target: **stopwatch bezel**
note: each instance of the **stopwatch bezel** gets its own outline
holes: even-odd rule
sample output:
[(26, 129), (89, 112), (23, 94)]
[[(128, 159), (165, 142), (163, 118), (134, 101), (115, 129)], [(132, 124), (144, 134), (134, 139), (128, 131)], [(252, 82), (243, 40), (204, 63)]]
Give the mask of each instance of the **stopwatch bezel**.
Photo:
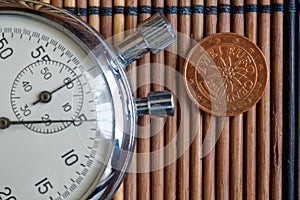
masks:
[[(100, 67), (104, 74), (111, 92), (115, 113), (123, 113), (122, 122), (121, 121), (122, 127), (117, 127), (118, 122), (115, 122), (115, 132), (118, 128), (119, 132), (116, 136), (120, 143), (120, 146), (115, 148), (114, 150), (119, 152), (118, 162), (111, 166), (113, 154), (110, 155), (110, 159), (106, 171), (100, 181), (99, 186), (106, 185), (101, 190), (92, 188), (91, 189), (89, 199), (103, 199), (110, 198), (118, 187), (124, 175), (130, 160), (134, 145), (137, 119), (135, 103), (130, 86), (123, 68), (118, 60), (118, 55), (110, 45), (106, 43), (102, 37), (92, 28), (75, 16), (68, 12), (59, 8), (40, 2), (28, 0), (24, 0), (20, 1), (16, 0), (0, 0), (0, 14), (7, 12), (18, 14), (22, 13), (26, 13), (32, 16), (38, 16), (49, 20), (49, 23), (59, 28), (62, 27), (68, 31), (72, 39), (80, 41), (80, 42), (85, 50), (90, 52), (90, 56), (96, 57)], [(103, 58), (99, 57), (99, 52), (105, 52)]]

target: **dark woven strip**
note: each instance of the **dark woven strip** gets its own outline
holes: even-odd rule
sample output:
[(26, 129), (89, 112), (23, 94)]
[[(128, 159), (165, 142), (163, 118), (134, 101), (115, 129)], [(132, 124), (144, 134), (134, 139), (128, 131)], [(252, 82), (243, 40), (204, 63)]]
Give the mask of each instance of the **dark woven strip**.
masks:
[(244, 6), (232, 6), (231, 9), (233, 14), (244, 14)]
[(231, 11), (231, 5), (229, 4), (220, 4), (218, 7), (218, 12), (223, 13), (230, 13)]
[(178, 12), (178, 7), (176, 6), (166, 6), (165, 9), (165, 13), (168, 14), (177, 14)]
[(150, 6), (139, 6), (138, 9), (139, 14), (140, 13), (147, 14), (151, 14), (152, 12), (152, 7)]
[(271, 11), (271, 6), (269, 5), (259, 5), (258, 10), (260, 13), (270, 13)]
[(189, 6), (180, 6), (178, 9), (179, 14), (183, 14), (190, 15), (191, 13), (191, 7)]
[[(114, 9), (109, 8), (89, 7), (87, 11), (90, 14), (97, 14), (101, 13), (103, 15), (110, 15), (114, 13), (119, 14), (125, 14), (136, 15), (139, 13), (155, 13), (178, 14), (204, 13), (209, 14), (217, 14), (217, 12), (224, 13), (229, 13), (231, 12), (235, 14), (241, 14), (245, 12), (258, 12), (256, 11), (263, 12), (280, 12), (284, 11), (284, 4), (276, 4), (272, 4), (272, 6), (266, 5), (249, 4), (244, 6), (232, 6), (229, 4), (220, 4), (216, 11), (216, 6), (211, 6), (205, 7), (202, 5), (192, 5), (191, 7), (187, 6), (178, 7), (176, 6), (167, 6), (164, 8), (160, 7), (142, 6), (138, 8), (136, 7), (130, 7), (116, 6), (112, 8)], [(66, 7), (64, 8), (70, 11), (70, 12), (85, 15), (87, 9), (83, 8), (77, 9), (70, 7)], [(299, 5), (292, 4), (285, 10), (290, 11), (294, 11), (298, 10), (297, 6)]]
[(152, 12), (153, 13), (164, 13), (165, 12), (163, 7), (153, 7)]
[(217, 6), (206, 6), (205, 8), (205, 12), (206, 14), (217, 15)]
[(204, 13), (204, 6), (202, 5), (192, 5), (192, 9), (191, 7), (192, 13), (201, 13), (199, 14)]
[(112, 8), (108, 7), (101, 7), (100, 10), (100, 14), (104, 16), (111, 16), (112, 14)]
[(136, 7), (125, 7), (124, 11), (125, 9), (125, 14), (133, 15), (137, 15), (138, 13), (138, 8)]
[(76, 8), (76, 15), (81, 16), (87, 16), (87, 9), (85, 8)]
[(89, 15), (99, 15), (100, 13), (100, 7), (94, 6), (92, 6), (88, 8), (88, 11)]
[(274, 12), (283, 12), (284, 10), (284, 4), (274, 3), (273, 5), (272, 3), (271, 11)]
[(257, 4), (249, 4), (247, 5), (246, 6), (246, 12), (257, 12), (258, 8), (257, 9)]
[(73, 7), (64, 7), (64, 9), (68, 10), (70, 13), (75, 14), (75, 8)]
[(123, 6), (114, 6), (113, 9), (113, 13), (116, 14), (124, 14), (125, 12), (125, 7)]
[(221, 4), (217, 6), (206, 6), (196, 4), (191, 6), (182, 6), (180, 7), (176, 6), (156, 7), (146, 6), (134, 7), (114, 6), (113, 8), (105, 7), (99, 8), (101, 7), (94, 6), (87, 8), (81, 8), (65, 7), (65, 9), (74, 14), (81, 16), (85, 16), (88, 14), (112, 15), (113, 13), (120, 14), (138, 15), (140, 13), (144, 13), (148, 14), (155, 13), (160, 12), (158, 13), (173, 14), (182, 14), (203, 13), (216, 15), (219, 11), (219, 13), (225, 13), (242, 14), (245, 12), (259, 12), (263, 13), (278, 12), (283, 12), (284, 10), (288, 12), (294, 12), (299, 11), (299, 5), (294, 4), (290, 4), (284, 7), (284, 4), (276, 3), (271, 5), (273, 6), (268, 5), (264, 5), (250, 4), (243, 6), (232, 6), (229, 4)]
[(296, 12), (296, 4), (289, 4), (285, 5), (285, 10), (288, 12)]

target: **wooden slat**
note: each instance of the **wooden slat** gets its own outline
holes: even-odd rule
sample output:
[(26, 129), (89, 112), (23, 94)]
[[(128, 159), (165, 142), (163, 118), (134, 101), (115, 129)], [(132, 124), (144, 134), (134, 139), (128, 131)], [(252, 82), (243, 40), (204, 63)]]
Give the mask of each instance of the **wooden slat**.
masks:
[[(231, 156), (230, 160), (231, 164), (230, 175), (230, 192), (231, 190), (230, 197), (232, 199), (243, 199), (243, 115), (241, 114), (230, 118), (230, 124), (231, 136), (230, 141), (231, 145), (230, 148)], [(232, 27), (232, 32), (242, 35), (244, 35), (244, 13), (233, 13), (232, 20), (231, 29)], [(232, 3), (233, 6), (244, 6), (244, 0), (233, 0)]]
[[(120, 42), (124, 39), (125, 23), (125, 18), (124, 13), (114, 13), (113, 16), (113, 40), (114, 44), (116, 44)], [(122, 182), (119, 188), (113, 198), (113, 200), (123, 200), (124, 198), (124, 183)], [(116, 7), (124, 7), (125, 5), (125, 0), (114, 0), (113, 2), (113, 6)]]
[[(151, 136), (152, 134), (151, 143), (151, 151), (154, 156), (152, 156), (151, 161), (152, 168), (151, 173), (151, 199), (156, 200), (160, 200), (164, 198), (164, 168), (163, 170), (164, 162), (164, 118), (153, 118), (151, 121)], [(151, 70), (151, 75), (152, 91), (155, 92), (164, 90), (165, 82), (165, 70), (163, 66), (165, 62), (165, 55), (164, 51), (160, 51), (159, 53), (151, 56), (151, 61), (152, 65)], [(156, 0), (152, 0), (152, 6), (156, 8), (164, 8), (164, 1)]]
[[(176, 144), (177, 128), (177, 123), (178, 111), (177, 102), (175, 99), (175, 113), (173, 117), (167, 117), (166, 126), (165, 143), (167, 147), (165, 154), (165, 161), (167, 165), (165, 169), (165, 190), (164, 199), (175, 200), (176, 198), (176, 190), (177, 192), (176, 183), (177, 183), (176, 176), (177, 171), (176, 164), (176, 156), (177, 156), (176, 152), (177, 148)], [(166, 54), (166, 58), (165, 62), (167, 67), (171, 69), (166, 71), (166, 85), (173, 86), (174, 90), (173, 93), (177, 93), (176, 86), (177, 85), (176, 81), (176, 73), (175, 71), (177, 67), (177, 54), (174, 52), (177, 52), (177, 41), (167, 48)], [(177, 13), (173, 14), (169, 13), (170, 14), (166, 13), (166, 17), (171, 24), (174, 30), (177, 31), (178, 27), (178, 17)], [(178, 4), (177, 0), (167, 0), (165, 6), (169, 7), (173, 6), (177, 6)]]
[[(133, 156), (132, 161), (129, 166), (129, 169), (124, 181), (124, 198), (127, 200), (136, 200), (137, 198), (137, 174), (133, 172), (135, 171), (137, 167), (136, 158), (137, 160), (136, 151), (136, 145), (135, 147)], [(137, 62), (134, 62), (127, 66), (127, 73), (135, 98), (137, 95)], [(127, 35), (128, 35), (136, 31), (136, 29), (138, 18), (137, 13), (136, 15), (132, 14), (126, 14), (125, 17), (125, 28)], [(137, 8), (138, 2), (137, 0), (133, 0), (129, 1), (125, 1), (125, 6), (128, 7), (132, 7)]]
[[(203, 114), (195, 104), (191, 104), (191, 110), (190, 108), (191, 113), (190, 118), (191, 116), (191, 136), (190, 140), (192, 141), (190, 149), (190, 200), (199, 200), (202, 196), (203, 191), (202, 190), (202, 168), (203, 170), (202, 163), (202, 153), (201, 153), (203, 130)], [(196, 42), (200, 41), (203, 37), (204, 33), (204, 17), (203, 13), (192, 13), (192, 35), (193, 39)], [(204, 0), (193, 0), (192, 3), (193, 6), (204, 6)]]
[(80, 18), (81, 19), (86, 22), (88, 22), (87, 14), (88, 2), (87, 0), (76, 0), (76, 3), (77, 13), (76, 13)]
[[(217, 195), (217, 199), (229, 200), (230, 190), (230, 176), (229, 178), (230, 172), (230, 134), (229, 117), (217, 117), (217, 130), (220, 135), (217, 145), (217, 154), (216, 159), (217, 165), (216, 172), (217, 170), (216, 187)], [(230, 32), (230, 13), (226, 12), (219, 12), (218, 15), (218, 32)], [(230, 0), (219, 0), (219, 4), (225, 7), (230, 4)]]
[(58, 7), (63, 7), (63, 0), (51, 0), (51, 4)]
[[(215, 177), (216, 176), (215, 169), (215, 148), (214, 146), (207, 155), (204, 155), (203, 168), (203, 199), (206, 200), (212, 200), (216, 198)], [(216, 123), (216, 117), (205, 113), (204, 116), (204, 134), (203, 139), (209, 135), (215, 135), (217, 130)], [(217, 15), (214, 13), (206, 13), (206, 16), (205, 21), (206, 19), (205, 28), (205, 35), (208, 36), (216, 33), (217, 31)], [(211, 7), (216, 7), (217, 5), (217, 0), (209, 0), (205, 2), (207, 7), (213, 6)], [(207, 144), (210, 146), (213, 144)], [(206, 148), (208, 147), (203, 147)]]
[[(102, 36), (106, 39), (111, 38), (112, 36), (112, 26), (113, 28), (112, 19), (112, 15), (107, 13), (103, 13), (102, 11), (100, 19), (100, 32)], [(112, 1), (100, 0), (101, 9), (112, 9)]]
[[(295, 106), (296, 96), (295, 86), (296, 76), (295, 77), (296, 69), (296, 64), (295, 66), (296, 58), (296, 13), (293, 7), (297, 6), (295, 0), (287, 0), (283, 2), (285, 6), (284, 23), (284, 58), (283, 81), (283, 110), (284, 108), (283, 117), (283, 135), (284, 133), (283, 142), (283, 185), (285, 186), (283, 192), (283, 198), (287, 200), (295, 199), (295, 168), (296, 146), (296, 132), (295, 125), (296, 121), (295, 117), (296, 104)], [(298, 38), (299, 40), (299, 33)]]
[[(89, 8), (94, 8), (91, 10), (95, 10), (94, 12), (96, 13), (88, 13), (88, 21), (91, 26), (96, 30), (99, 32), (100, 32), (100, 15), (99, 11), (100, 5), (100, 1), (98, 0), (89, 0), (88, 4)], [(98, 12), (95, 12), (96, 11)]]
[[(245, 171), (244, 176), (245, 174), (244, 181), (244, 198), (250, 200), (255, 200), (256, 198), (256, 142), (256, 106), (251, 107), (244, 115), (244, 121), (245, 129), (244, 136), (245, 134), (244, 141), (245, 150), (244, 155)], [(253, 43), (257, 43), (257, 12), (246, 12), (245, 16), (246, 20), (245, 29), (246, 30), (245, 34)], [(246, 5), (257, 5), (257, 0), (246, 0)]]
[[(257, 131), (258, 139), (257, 149), (258, 153), (258, 172), (257, 179), (258, 183), (257, 188), (258, 188), (257, 199), (270, 199), (270, 81), (268, 80), (266, 87), (265, 92), (261, 100), (257, 105), (258, 113), (258, 133)], [(265, 56), (268, 65), (270, 66), (270, 13), (260, 13), (258, 21), (259, 26), (258, 29), (258, 45), (261, 49)], [(270, 0), (263, 0), (259, 2), (263, 5), (270, 5)]]
[[(189, 176), (186, 175), (189, 174), (189, 151), (188, 146), (190, 142), (189, 140), (190, 134), (190, 118), (189, 105), (190, 107), (189, 99), (187, 95), (183, 84), (179, 84), (179, 93), (181, 100), (179, 103), (180, 111), (179, 118), (179, 122), (182, 129), (178, 136), (178, 142), (177, 140), (178, 150), (177, 148), (179, 158), (177, 162), (177, 178), (178, 176), (177, 185), (177, 199), (189, 199)], [(179, 13), (179, 25), (178, 29), (180, 33), (189, 36), (191, 32), (191, 18), (190, 14)], [(188, 37), (182, 37), (178, 45), (178, 49), (182, 56), (188, 55), (189, 47), (190, 42)], [(179, 72), (183, 75), (184, 68), (184, 64), (185, 60), (181, 57), (179, 57)], [(191, 0), (183, 0), (178, 2), (180, 7), (185, 6), (191, 6)]]
[[(282, 101), (283, 79), (283, 12), (273, 12), (272, 17), (272, 26), (271, 53), (272, 51), (270, 70), (272, 71), (270, 79), (271, 79), (271, 143), (271, 189), (270, 191), (271, 195), (271, 199), (276, 200), (282, 200), (282, 144), (283, 146), (282, 139), (282, 107), (283, 103)], [(274, 4), (283, 4), (283, 0), (275, 0), (271, 2)]]
[[(138, 199), (150, 200), (151, 196), (150, 185), (151, 185), (150, 180), (150, 154), (149, 156), (150, 148), (150, 120), (149, 116), (141, 116), (138, 123), (139, 127), (138, 133), (137, 148), (137, 152), (142, 155), (137, 157), (137, 166), (140, 173), (137, 176), (137, 185)], [(138, 81), (141, 83), (150, 83), (151, 79), (150, 75), (151, 73), (151, 68), (150, 63), (151, 61), (150, 56), (150, 52), (137, 61), (140, 66), (138, 69)], [(146, 97), (150, 91), (150, 84), (145, 84), (138, 89), (138, 97)], [(152, 15), (149, 13), (140, 13), (138, 17), (140, 22), (150, 17)], [(151, 0), (139, 0), (139, 6), (151, 6)]]

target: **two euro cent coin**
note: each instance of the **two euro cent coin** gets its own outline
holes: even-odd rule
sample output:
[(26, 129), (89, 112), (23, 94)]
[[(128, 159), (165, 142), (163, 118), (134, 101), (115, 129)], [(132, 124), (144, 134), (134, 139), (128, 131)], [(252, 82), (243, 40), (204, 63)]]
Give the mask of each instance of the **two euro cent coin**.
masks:
[(194, 46), (188, 55), (185, 64), (185, 68), (184, 75), (187, 92), (192, 101), (201, 109), (208, 113), (218, 116), (235, 116), (248, 110), (257, 103), (262, 96), (264, 92), (268, 78), (268, 67), (264, 56), (260, 49), (255, 44), (245, 37), (231, 33), (220, 33), (206, 37)]

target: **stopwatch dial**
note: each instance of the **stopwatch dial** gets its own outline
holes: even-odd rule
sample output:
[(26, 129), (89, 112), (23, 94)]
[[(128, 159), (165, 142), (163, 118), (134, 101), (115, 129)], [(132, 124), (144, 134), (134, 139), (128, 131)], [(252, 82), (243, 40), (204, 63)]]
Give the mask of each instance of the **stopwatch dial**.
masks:
[(65, 28), (54, 22), (52, 18), (42, 18), (47, 15), (38, 15), (15, 11), (11, 13), (0, 9), (0, 64), (1, 68), (0, 79), (1, 104), (0, 111), (0, 199), (60, 200), (87, 199), (90, 194), (97, 184), (106, 169), (113, 151), (115, 131), (114, 109), (111, 91), (106, 76), (102, 67), (89, 50), (86, 44)]
[[(18, 75), (14, 81), (11, 92), (11, 102), (14, 113), (19, 121), (23, 121), (25, 126), (31, 130), (40, 133), (44, 133), (48, 134), (60, 131), (66, 128), (72, 124), (78, 116), (81, 110), (83, 102), (83, 89), (78, 75), (66, 65), (57, 61), (42, 61), (40, 62), (36, 62), (24, 68)], [(44, 121), (44, 123), (26, 123), (26, 121), (30, 122), (36, 120)], [(52, 123), (52, 121), (57, 121), (58, 119), (62, 123)]]

